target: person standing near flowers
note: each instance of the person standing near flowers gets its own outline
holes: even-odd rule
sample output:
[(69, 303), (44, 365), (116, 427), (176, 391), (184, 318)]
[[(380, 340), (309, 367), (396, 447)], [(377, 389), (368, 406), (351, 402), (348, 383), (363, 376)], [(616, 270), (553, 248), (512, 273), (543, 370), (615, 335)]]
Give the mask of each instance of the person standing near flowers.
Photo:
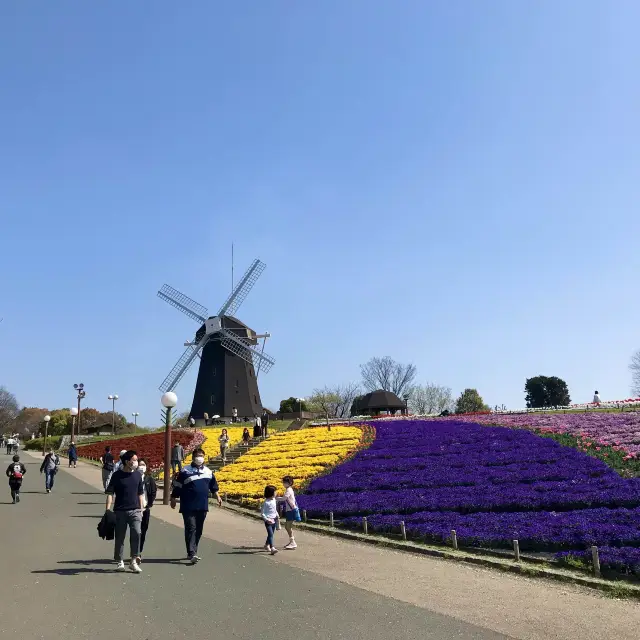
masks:
[(180, 442), (176, 441), (173, 446), (171, 450), (171, 460), (172, 474), (175, 475), (177, 467), (179, 473), (182, 471), (182, 464), (184, 460), (184, 450)]
[(196, 448), (193, 452), (193, 457), (191, 465), (184, 467), (175, 480), (171, 497), (171, 508), (175, 509), (178, 499), (180, 499), (180, 512), (183, 517), (185, 532), (185, 541), (188, 559), (192, 564), (196, 564), (201, 558), (197, 555), (199, 543), (209, 508), (209, 493), (213, 494), (217, 501), (219, 507), (222, 507), (222, 500), (219, 494), (219, 488), (215, 476), (209, 468), (204, 465), (205, 459), (205, 451), (201, 448)]
[(230, 439), (228, 435), (227, 428), (223, 429), (219, 438), (220, 450), (220, 455), (223, 462), (226, 462), (226, 457)]
[(283, 548), (286, 550), (293, 550), (297, 548), (297, 544), (294, 538), (293, 531), (293, 523), (302, 521), (293, 488), (294, 481), (292, 476), (286, 475), (282, 480), (285, 491), (284, 496), (277, 498), (277, 503), (284, 503), (285, 528), (289, 536), (289, 543)]
[(69, 467), (76, 468), (77, 464), (77, 460), (78, 456), (76, 447), (75, 442), (72, 441), (69, 447), (68, 451), (68, 455)]
[(250, 441), (251, 435), (248, 428), (246, 426), (243, 431), (242, 438), (243, 442), (245, 446), (248, 446)]
[(265, 499), (261, 508), (261, 513), (267, 532), (267, 537), (264, 549), (270, 551), (271, 555), (278, 553), (278, 549), (274, 545), (274, 531), (276, 530), (278, 519), (277, 505), (275, 496), (277, 488), (271, 485), (266, 485), (264, 492)]
[(149, 474), (147, 474), (147, 461), (142, 457), (138, 462), (138, 472), (142, 475), (144, 493), (140, 543), (140, 553), (138, 557), (138, 565), (142, 560), (142, 556), (150, 519), (150, 510), (154, 503), (157, 493), (157, 485), (155, 479)]

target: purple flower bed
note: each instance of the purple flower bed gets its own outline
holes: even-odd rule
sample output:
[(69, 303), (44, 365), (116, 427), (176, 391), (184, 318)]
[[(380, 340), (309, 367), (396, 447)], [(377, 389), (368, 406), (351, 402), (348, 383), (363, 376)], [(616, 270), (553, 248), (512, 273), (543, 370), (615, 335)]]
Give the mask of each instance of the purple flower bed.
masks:
[[(633, 547), (599, 547), (598, 551), (601, 569), (633, 574), (640, 577), (640, 549)], [(582, 562), (586, 565), (592, 565), (592, 555), (590, 550), (584, 551), (566, 551), (556, 554), (556, 559), (562, 561), (572, 558), (576, 559)]]
[(635, 412), (610, 413), (606, 412), (593, 412), (589, 413), (545, 414), (495, 414), (455, 417), (456, 422), (463, 421), (479, 424), (494, 425), (532, 429), (543, 429), (548, 428), (560, 433), (567, 433), (577, 436), (582, 435), (599, 442), (612, 445), (619, 445), (629, 452), (640, 455), (640, 413)]
[[(467, 515), (429, 511), (416, 513), (403, 517), (395, 515), (376, 515), (367, 517), (370, 530), (381, 532), (399, 532), (399, 521), (404, 519), (407, 536), (426, 539), (436, 542), (444, 542), (448, 540), (451, 530), (455, 529), (459, 543), (463, 546), (474, 546), (510, 548), (514, 539), (519, 540), (521, 550), (541, 550), (584, 549), (594, 545), (625, 546), (640, 545), (640, 509), (621, 509), (600, 508), (561, 512), (509, 513), (478, 513)], [(348, 526), (361, 527), (361, 517), (351, 517), (342, 521)]]
[(455, 528), (460, 543), (467, 546), (511, 546), (513, 539), (519, 539), (522, 549), (583, 549), (593, 544), (614, 547), (640, 545), (640, 479), (623, 479), (602, 461), (524, 430), (484, 426), (455, 420), (427, 421), (400, 420), (376, 424), (376, 437), (370, 448), (362, 451), (328, 475), (314, 480), (299, 501), (311, 517), (325, 517), (331, 511), (348, 526), (360, 526), (362, 516), (367, 515), (370, 528), (381, 531), (396, 531), (403, 519), (409, 536), (444, 541)]

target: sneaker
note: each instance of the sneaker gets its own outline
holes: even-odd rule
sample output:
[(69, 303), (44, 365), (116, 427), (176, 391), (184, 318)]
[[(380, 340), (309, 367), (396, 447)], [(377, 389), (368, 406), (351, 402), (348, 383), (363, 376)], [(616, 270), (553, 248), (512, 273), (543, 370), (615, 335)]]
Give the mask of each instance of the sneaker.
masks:
[(190, 558), (190, 560), (191, 564), (195, 565), (196, 564), (200, 561), (200, 558), (196, 555), (195, 555)]
[(132, 572), (136, 573), (140, 573), (143, 571), (142, 570), (138, 563), (133, 559), (129, 566), (129, 568)]
[(274, 547), (272, 547), (270, 552), (272, 556), (278, 553), (278, 549)]
[(46, 493), (49, 494), (50, 493), (50, 489), (46, 489)]
[(283, 548), (286, 550), (293, 550), (297, 548), (297, 545), (295, 541), (291, 541)]
[(18, 493), (15, 498), (15, 502), (18, 503), (20, 502), (20, 496)]
[(266, 551), (270, 551), (271, 549), (271, 547), (267, 544), (264, 545), (264, 550)]
[(116, 570), (119, 571), (124, 571), (125, 569), (125, 565), (123, 561), (119, 561), (118, 563), (117, 561)]

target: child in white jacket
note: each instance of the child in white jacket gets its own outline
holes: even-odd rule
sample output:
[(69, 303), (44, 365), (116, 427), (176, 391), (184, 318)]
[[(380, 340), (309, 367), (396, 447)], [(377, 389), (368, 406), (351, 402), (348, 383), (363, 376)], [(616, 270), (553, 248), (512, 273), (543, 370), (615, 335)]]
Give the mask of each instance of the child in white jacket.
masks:
[(267, 540), (264, 548), (274, 555), (279, 551), (274, 545), (274, 532), (277, 526), (278, 518), (277, 506), (275, 497), (276, 493), (276, 488), (271, 485), (265, 486), (264, 495), (265, 499), (261, 508), (261, 514), (267, 530)]

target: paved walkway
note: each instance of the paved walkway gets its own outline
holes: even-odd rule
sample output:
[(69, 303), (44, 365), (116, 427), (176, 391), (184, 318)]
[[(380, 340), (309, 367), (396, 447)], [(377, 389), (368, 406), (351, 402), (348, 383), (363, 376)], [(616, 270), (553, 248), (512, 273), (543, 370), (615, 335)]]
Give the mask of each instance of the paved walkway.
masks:
[[(22, 453), (28, 468), (20, 505), (11, 505), (8, 490), (0, 502), (0, 544), (3, 551), (3, 578), (0, 582), (0, 617), (3, 634), (17, 633), (33, 638), (84, 637), (113, 640), (212, 637), (269, 639), (281, 637), (367, 639), (479, 639), (519, 638), (525, 640), (613, 638), (635, 640), (640, 619), (640, 604), (613, 600), (587, 590), (379, 548), (302, 532), (298, 534), (299, 550), (270, 557), (260, 551), (265, 533), (261, 524), (225, 510), (212, 509), (200, 549), (203, 561), (194, 567), (186, 565), (180, 515), (159, 504), (153, 510), (142, 575), (114, 573), (112, 569), (112, 543), (100, 540), (95, 529), (105, 507), (97, 468), (80, 463), (76, 470), (59, 472), (54, 492), (47, 496), (38, 469), (41, 459)], [(0, 463), (6, 468), (10, 458), (0, 455)]]

